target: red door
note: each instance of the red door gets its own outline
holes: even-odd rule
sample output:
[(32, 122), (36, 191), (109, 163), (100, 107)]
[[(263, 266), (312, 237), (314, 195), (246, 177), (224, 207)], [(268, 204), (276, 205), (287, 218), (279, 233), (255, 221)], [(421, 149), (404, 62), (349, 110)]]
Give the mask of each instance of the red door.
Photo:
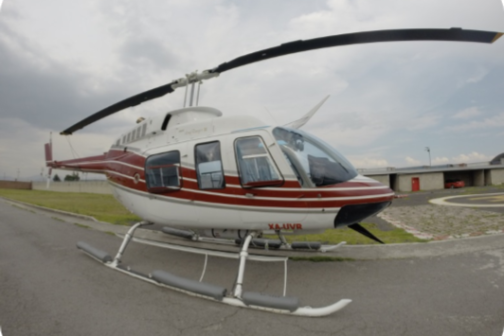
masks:
[(420, 182), (418, 177), (414, 178), (411, 179), (412, 187), (412, 191), (419, 191), (420, 189)]

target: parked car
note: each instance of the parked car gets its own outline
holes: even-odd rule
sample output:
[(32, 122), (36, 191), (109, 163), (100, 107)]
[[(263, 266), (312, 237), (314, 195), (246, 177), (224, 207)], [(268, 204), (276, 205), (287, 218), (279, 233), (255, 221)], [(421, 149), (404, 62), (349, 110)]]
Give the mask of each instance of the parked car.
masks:
[(465, 187), (465, 182), (459, 179), (447, 179), (445, 182), (445, 188), (461, 188)]

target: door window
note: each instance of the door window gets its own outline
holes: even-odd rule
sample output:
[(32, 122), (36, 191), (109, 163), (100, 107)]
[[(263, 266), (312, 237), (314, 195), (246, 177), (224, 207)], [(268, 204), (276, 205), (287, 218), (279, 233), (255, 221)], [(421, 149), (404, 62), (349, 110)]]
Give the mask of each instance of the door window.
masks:
[(276, 168), (270, 155), (266, 149), (264, 143), (259, 136), (252, 137), (240, 138), (235, 141), (235, 148), (240, 178), (242, 186), (247, 187), (272, 186), (277, 186), (283, 183), (283, 179)]
[(221, 156), (220, 144), (219, 141), (196, 145), (195, 150), (195, 160), (199, 189), (221, 189), (225, 187), (224, 175)]

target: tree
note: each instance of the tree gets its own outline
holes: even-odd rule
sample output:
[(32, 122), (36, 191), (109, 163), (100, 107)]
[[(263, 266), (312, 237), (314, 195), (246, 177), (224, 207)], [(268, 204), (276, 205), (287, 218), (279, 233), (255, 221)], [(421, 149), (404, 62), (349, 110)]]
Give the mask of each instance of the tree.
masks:
[(53, 179), (54, 182), (60, 182), (61, 180), (59, 176), (57, 175), (59, 174), (56, 174)]
[(64, 181), (79, 181), (80, 179), (77, 173), (73, 173), (72, 175), (66, 175)]

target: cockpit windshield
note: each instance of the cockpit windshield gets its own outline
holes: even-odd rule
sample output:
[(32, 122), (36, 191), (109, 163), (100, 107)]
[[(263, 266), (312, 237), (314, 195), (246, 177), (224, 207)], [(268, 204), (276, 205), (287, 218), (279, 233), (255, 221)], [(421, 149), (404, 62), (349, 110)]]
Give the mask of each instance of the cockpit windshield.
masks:
[(309, 180), (317, 187), (345, 182), (357, 176), (357, 172), (350, 162), (346, 159), (334, 149), (320, 140), (300, 130), (281, 127), (277, 127), (272, 131), (275, 138), (296, 174), (302, 185), (306, 185), (302, 180)]

